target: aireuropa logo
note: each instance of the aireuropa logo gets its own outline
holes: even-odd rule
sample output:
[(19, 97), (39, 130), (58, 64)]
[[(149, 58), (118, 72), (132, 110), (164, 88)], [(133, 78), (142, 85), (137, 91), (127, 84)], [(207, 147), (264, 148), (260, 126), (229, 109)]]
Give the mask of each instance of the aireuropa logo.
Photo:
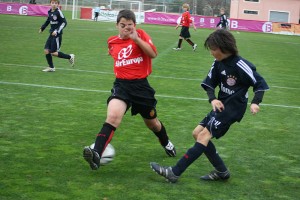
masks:
[(118, 55), (118, 59), (121, 59), (119, 60), (124, 59), (125, 59), (129, 57), (131, 55), (132, 51), (132, 45), (130, 45), (126, 48), (121, 49), (121, 50)]
[(28, 11), (28, 7), (26, 6), (21, 6), (19, 9), (19, 14), (22, 15), (27, 15)]

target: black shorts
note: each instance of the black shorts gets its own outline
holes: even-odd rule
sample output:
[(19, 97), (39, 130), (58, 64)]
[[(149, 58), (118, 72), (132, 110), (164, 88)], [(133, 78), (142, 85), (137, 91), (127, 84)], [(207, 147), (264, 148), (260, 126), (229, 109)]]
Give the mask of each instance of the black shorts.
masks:
[(238, 120), (230, 120), (231, 117), (228, 115), (222, 112), (216, 112), (212, 111), (198, 124), (200, 125), (207, 128), (209, 130), (213, 137), (214, 137), (217, 139), (225, 135), (226, 133), (229, 129), (231, 125), (237, 121)]
[(44, 47), (44, 49), (47, 49), (51, 52), (49, 53), (58, 52), (60, 51), (60, 49), (62, 41), (62, 35), (60, 34), (56, 36), (52, 36), (50, 33), (50, 36), (48, 38)]
[(189, 27), (182, 26), (180, 34), (180, 36), (184, 38), (185, 39), (187, 39), (191, 37), (189, 30)]
[(135, 115), (139, 113), (143, 118), (149, 119), (153, 119), (157, 117), (156, 108), (157, 101), (154, 96), (155, 95), (155, 91), (150, 85), (147, 79), (126, 80), (122, 79), (116, 79), (114, 83), (113, 87), (111, 91), (111, 95), (108, 99), (107, 102), (108, 104), (110, 100), (115, 98), (119, 99), (123, 101), (127, 104), (127, 111), (131, 106), (131, 115)]
[(95, 12), (94, 15), (95, 13), (95, 17), (96, 19), (99, 15), (99, 12)]

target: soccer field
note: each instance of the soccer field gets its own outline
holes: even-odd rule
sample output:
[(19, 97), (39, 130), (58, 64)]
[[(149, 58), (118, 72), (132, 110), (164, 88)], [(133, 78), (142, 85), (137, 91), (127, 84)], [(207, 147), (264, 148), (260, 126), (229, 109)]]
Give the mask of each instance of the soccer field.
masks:
[[(192, 200), (196, 199), (223, 200), (231, 199), (248, 200), (272, 200), (276, 199), (295, 200), (300, 198), (300, 125), (299, 121), (300, 117), (300, 37), (258, 33), (232, 32), (236, 38), (241, 55), (256, 65), (258, 71), (266, 80), (270, 87), (266, 94), (259, 113), (253, 117), (248, 109), (241, 123), (234, 124), (226, 136), (214, 142), (218, 151), (231, 171), (231, 178), (226, 182), (206, 182), (199, 178), (213, 169), (204, 155), (189, 167), (176, 184), (169, 184), (150, 169), (149, 162), (153, 161), (165, 165), (174, 165), (177, 161), (194, 143), (191, 132), (198, 123), (211, 109), (206, 93), (199, 87), (209, 70), (214, 58), (203, 47), (204, 40), (213, 30), (205, 29), (191, 30), (192, 40), (199, 45), (195, 53), (185, 41), (181, 51), (172, 51), (177, 44), (179, 31), (170, 26), (136, 25), (147, 31), (151, 36), (159, 54), (153, 61), (153, 72), (148, 81), (156, 90), (158, 118), (164, 123), (171, 140), (177, 148), (177, 157), (171, 158), (167, 156), (154, 135), (147, 129), (139, 116), (132, 117), (127, 112), (121, 125), (117, 130), (111, 143), (116, 148), (116, 157), (110, 164), (92, 172), (82, 157), (82, 148), (92, 143), (106, 117), (106, 101), (114, 80), (112, 59), (107, 54), (106, 40), (109, 36), (118, 34), (114, 23), (73, 20), (67, 12), (68, 25), (64, 31), (61, 51), (65, 53), (74, 53), (76, 57), (75, 69), (70, 67), (68, 60), (53, 58), (57, 72), (45, 73), (40, 70), (47, 66), (43, 50), (44, 44), (48, 36), (49, 26), (42, 34), (38, 33), (39, 27), (45, 22), (46, 17), (39, 17), (0, 15), (0, 94), (0, 200), (76, 199), (129, 200)], [(253, 95), (250, 87), (249, 94), (251, 100)]]

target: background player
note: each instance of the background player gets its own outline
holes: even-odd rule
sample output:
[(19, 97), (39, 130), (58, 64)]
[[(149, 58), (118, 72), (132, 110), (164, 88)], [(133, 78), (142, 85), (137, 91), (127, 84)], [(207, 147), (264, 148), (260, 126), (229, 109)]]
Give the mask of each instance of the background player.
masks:
[(67, 26), (67, 22), (61, 10), (58, 8), (59, 4), (59, 0), (51, 0), (50, 3), (51, 4), (51, 8), (48, 12), (48, 17), (46, 21), (41, 27), (38, 33), (42, 33), (49, 24), (51, 25), (50, 31), (49, 29), (50, 34), (47, 40), (44, 48), (44, 52), (46, 56), (47, 64), (48, 62), (48, 67), (43, 70), (45, 72), (54, 72), (55, 68), (53, 63), (52, 56), (54, 56), (65, 59), (68, 59), (71, 64), (72, 68), (74, 66), (75, 62), (75, 55), (73, 54), (65, 54), (62, 52), (60, 52), (60, 48), (62, 43), (62, 39), (63, 29)]
[(120, 124), (127, 110), (131, 107), (131, 114), (133, 115), (140, 114), (142, 117), (145, 124), (158, 138), (162, 146), (168, 155), (172, 157), (176, 155), (176, 151), (174, 146), (169, 139), (165, 127), (157, 117), (156, 107), (157, 101), (154, 96), (155, 95), (155, 91), (150, 85), (147, 78), (152, 72), (152, 58), (157, 57), (157, 51), (149, 35), (142, 29), (136, 29), (136, 21), (135, 14), (129, 10), (121, 10), (117, 17), (116, 27), (119, 31), (119, 35), (110, 37), (108, 40), (108, 45), (109, 53), (114, 60), (114, 71), (116, 78), (111, 91), (111, 95), (108, 99), (107, 115), (106, 120), (96, 138), (94, 149), (92, 149), (88, 146), (83, 149), (83, 156), (93, 170), (99, 169), (100, 163), (100, 158), (105, 148), (112, 138), (116, 129)]
[[(219, 29), (209, 35), (206, 40), (204, 46), (209, 49), (215, 60), (207, 76), (201, 84), (206, 91), (213, 109), (196, 127), (193, 132), (193, 136), (196, 141), (193, 147), (188, 150), (175, 166), (171, 167), (163, 167), (154, 162), (150, 163), (151, 168), (160, 175), (165, 177), (169, 182), (176, 182), (179, 177), (188, 167), (191, 164), (204, 153), (215, 169), (210, 173), (200, 178), (206, 180), (225, 180), (230, 177), (230, 173), (217, 152), (215, 147), (211, 140), (213, 138), (217, 139), (225, 135), (233, 123), (241, 121), (247, 108), (248, 96), (248, 90), (251, 85), (255, 94), (250, 106), (250, 110), (252, 114), (256, 114), (259, 110), (259, 103), (263, 100), (264, 91), (269, 89), (269, 88), (263, 77), (258, 74), (254, 65), (238, 55), (238, 50), (236, 46), (236, 42), (233, 36), (229, 31), (223, 29)], [(215, 90), (216, 86), (220, 88), (217, 98), (215, 97)]]
[(226, 9), (222, 8), (220, 10), (220, 20), (216, 26), (216, 27), (220, 27), (221, 24), (221, 28), (225, 29), (229, 28), (226, 26), (228, 26), (228, 22), (227, 18), (225, 14), (225, 10)]
[(194, 29), (196, 32), (196, 27), (193, 20), (192, 19), (189, 12), (189, 4), (184, 3), (182, 7), (183, 11), (184, 11), (181, 17), (181, 19), (180, 23), (174, 28), (178, 29), (179, 26), (182, 26), (181, 31), (179, 37), (178, 44), (176, 48), (173, 48), (173, 50), (181, 50), (182, 43), (183, 39), (186, 40), (192, 47), (194, 52), (196, 50), (197, 46), (198, 45), (194, 43), (190, 40), (191, 36), (189, 30), (190, 24), (192, 23)]

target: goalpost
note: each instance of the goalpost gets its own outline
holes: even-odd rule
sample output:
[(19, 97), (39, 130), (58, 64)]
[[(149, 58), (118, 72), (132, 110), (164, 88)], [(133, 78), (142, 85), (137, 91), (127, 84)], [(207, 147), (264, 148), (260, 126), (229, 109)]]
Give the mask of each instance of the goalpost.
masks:
[(89, 0), (73, 0), (72, 13), (72, 19), (79, 19), (92, 20), (94, 17), (94, 9), (96, 6), (100, 6), (100, 11), (98, 19), (98, 21), (111, 21), (116, 22), (117, 15), (120, 10), (127, 9), (132, 10), (135, 14), (137, 23), (143, 23), (144, 20), (143, 5), (142, 1), (136, 0), (99, 0), (96, 2), (92, 2)]

